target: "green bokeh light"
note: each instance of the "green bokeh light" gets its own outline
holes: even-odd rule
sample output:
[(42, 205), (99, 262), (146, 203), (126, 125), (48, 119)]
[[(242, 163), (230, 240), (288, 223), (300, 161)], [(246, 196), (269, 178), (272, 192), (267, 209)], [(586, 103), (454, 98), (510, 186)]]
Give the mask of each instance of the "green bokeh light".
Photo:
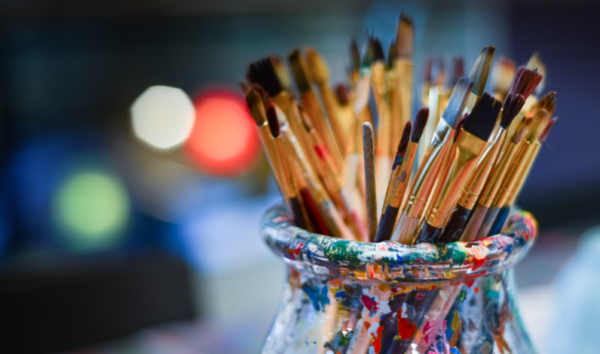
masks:
[(111, 247), (118, 242), (129, 215), (129, 200), (126, 192), (120, 181), (114, 177), (104, 172), (92, 170), (83, 170), (70, 175), (59, 188), (55, 196), (54, 213), (57, 222), (63, 231), (70, 246), (80, 250), (96, 250)]

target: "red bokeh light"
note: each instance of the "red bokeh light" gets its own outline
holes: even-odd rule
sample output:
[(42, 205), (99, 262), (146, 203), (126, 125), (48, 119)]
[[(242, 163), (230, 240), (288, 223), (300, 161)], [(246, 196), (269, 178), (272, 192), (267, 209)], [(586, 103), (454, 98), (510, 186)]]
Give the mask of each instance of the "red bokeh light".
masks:
[(196, 119), (190, 138), (187, 140), (185, 149), (195, 164), (203, 171), (211, 175), (224, 176), (236, 176), (248, 171), (255, 163), (258, 157), (260, 147), (258, 133), (254, 121), (250, 115), (244, 99), (236, 94), (227, 91), (219, 90), (202, 94), (195, 99)]

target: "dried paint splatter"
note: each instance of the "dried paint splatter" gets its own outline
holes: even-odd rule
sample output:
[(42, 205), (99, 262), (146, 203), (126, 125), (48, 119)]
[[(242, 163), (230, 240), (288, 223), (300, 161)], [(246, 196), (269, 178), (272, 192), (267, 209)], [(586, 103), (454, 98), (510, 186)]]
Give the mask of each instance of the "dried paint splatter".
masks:
[(327, 294), (327, 286), (325, 285), (322, 287), (314, 285), (309, 282), (302, 285), (302, 289), (307, 295), (316, 311), (324, 310), (325, 306), (330, 304)]

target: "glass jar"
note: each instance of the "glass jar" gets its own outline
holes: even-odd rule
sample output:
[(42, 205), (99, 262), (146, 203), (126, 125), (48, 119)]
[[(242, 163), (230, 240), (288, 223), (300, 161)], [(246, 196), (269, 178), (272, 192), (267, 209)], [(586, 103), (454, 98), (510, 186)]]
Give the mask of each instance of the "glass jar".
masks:
[(473, 242), (458, 242), (438, 245), (426, 244), (407, 246), (392, 242), (370, 243), (355, 242), (310, 233), (293, 225), (285, 209), (279, 205), (267, 211), (262, 222), (262, 234), (271, 249), (287, 262), (288, 275), (279, 310), (265, 344), (262, 353), (382, 354), (397, 353), (475, 353), (479, 354), (500, 353), (535, 353), (520, 319), (515, 300), (511, 268), (524, 256), (533, 243), (537, 234), (537, 224), (532, 215), (525, 212), (515, 212), (509, 219), (505, 233)]

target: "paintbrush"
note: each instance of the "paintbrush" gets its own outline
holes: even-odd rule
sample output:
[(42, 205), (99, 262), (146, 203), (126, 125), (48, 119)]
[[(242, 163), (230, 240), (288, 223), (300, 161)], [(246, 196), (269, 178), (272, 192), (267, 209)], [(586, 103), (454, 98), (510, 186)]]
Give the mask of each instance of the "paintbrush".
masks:
[(322, 185), (320, 180), (306, 157), (295, 136), (288, 126), (281, 126), (280, 128), (282, 137), (284, 141), (285, 156), (297, 169), (301, 174), (307, 185), (309, 191), (319, 212), (319, 213), (332, 236), (339, 237), (353, 241), (355, 237), (345, 223), (342, 216), (335, 207), (332, 201)]
[(339, 114), (341, 125), (346, 136), (346, 145), (338, 147), (342, 150), (342, 154), (345, 161), (345, 157), (348, 151), (348, 146), (350, 143), (350, 132), (351, 128), (354, 118), (354, 114), (350, 98), (350, 93), (345, 85), (340, 84), (335, 87), (335, 92), (339, 109)]
[(469, 78), (474, 84), (465, 106), (465, 110), (467, 113), (472, 109), (479, 98), (483, 95), (487, 82), (491, 65), (495, 51), (495, 47), (491, 46), (488, 46), (483, 48), (471, 70)]
[(319, 167), (316, 169), (324, 183), (334, 203), (342, 212), (346, 223), (359, 240), (366, 240), (366, 230), (363, 226), (358, 213), (353, 206), (351, 199), (351, 194), (348, 188), (344, 188), (339, 175), (334, 172), (333, 163), (330, 153), (326, 149), (305, 113), (301, 110), (300, 114), (303, 119), (303, 125), (309, 138), (309, 142), (317, 153), (320, 161)]
[[(451, 92), (444, 86), (445, 76), (443, 61), (440, 59), (432, 60), (431, 75), (432, 85), (429, 90), (427, 98), (427, 105), (429, 108), (429, 118), (423, 134), (422, 140), (425, 142), (431, 141), (440, 117), (447, 105)], [(418, 165), (421, 166), (426, 151), (427, 145), (422, 145), (417, 154)]]
[(323, 105), (327, 114), (328, 122), (337, 144), (343, 157), (345, 152), (343, 151), (347, 144), (347, 140), (346, 133), (342, 126), (340, 115), (339, 108), (335, 94), (329, 85), (329, 71), (325, 62), (317, 52), (311, 48), (306, 48), (305, 51), (307, 67), (310, 73), (310, 77), (319, 89)]
[(274, 56), (270, 56), (249, 64), (247, 75), (248, 80), (253, 83), (261, 86), (268, 95), (283, 112), (291, 129), (294, 133), (304, 153), (310, 160), (313, 165), (318, 162), (313, 151), (309, 148), (306, 135), (303, 130), (301, 120), (297, 108), (297, 104), (291, 92), (291, 80), (281, 60)]
[(373, 130), (372, 126), (368, 121), (363, 124), (363, 138), (364, 160), (366, 190), (367, 212), (367, 220), (369, 239), (371, 242), (375, 239), (377, 227), (377, 200), (375, 178), (375, 161), (374, 138)]
[(447, 107), (439, 122), (430, 144), (425, 155), (423, 162), (420, 166), (409, 196), (394, 232), (391, 240), (407, 244), (412, 244), (415, 235), (421, 219), (425, 211), (426, 205), (442, 162), (446, 153), (449, 148), (454, 131), (462, 115), (468, 95), (474, 83), (466, 78), (461, 78), (459, 81), (452, 94)]
[[(391, 190), (384, 206), (384, 212), (380, 220), (377, 232), (376, 243), (390, 239), (392, 233), (400, 210), (403, 202), (405, 193), (409, 182), (420, 139), (427, 121), (429, 112), (428, 108), (421, 108), (417, 114), (414, 127), (410, 134), (410, 140), (407, 145), (401, 162), (397, 157), (399, 172), (393, 175), (389, 185)], [(399, 152), (401, 152), (401, 146), (399, 146)], [(402, 139), (400, 145), (403, 145)], [(395, 167), (394, 171), (398, 170)]]
[(307, 226), (297, 192), (297, 188), (293, 179), (293, 175), (287, 161), (284, 157), (284, 152), (280, 135), (280, 126), (275, 107), (272, 103), (267, 101), (265, 104), (265, 111), (268, 122), (268, 127), (275, 145), (274, 154), (274, 160), (277, 160), (280, 167), (281, 177), (281, 189), (289, 202), (293, 217), (297, 226), (303, 228)]
[[(471, 70), (469, 78), (473, 83), (473, 87), (465, 105), (463, 114), (468, 114), (483, 94), (487, 81), (493, 57), (495, 51), (495, 47), (488, 46), (483, 48)], [(452, 163), (451, 158), (453, 156), (449, 156), (444, 159), (433, 187), (431, 194), (434, 197), (429, 199), (429, 202), (426, 208), (426, 214), (428, 214), (432, 206), (432, 202), (439, 199), (440, 188), (447, 177)], [(459, 67), (454, 70), (461, 70), (461, 68)]]
[(479, 157), (483, 152), (489, 137), (493, 129), (501, 107), (501, 102), (485, 92), (478, 101), (467, 118), (456, 140), (448, 154), (450, 165), (448, 175), (440, 189), (439, 195), (433, 204), (432, 208), (422, 224), (417, 239), (416, 243), (427, 242), (433, 243), (440, 241), (441, 232), (446, 223), (448, 217), (463, 186)]
[(348, 75), (350, 86), (353, 90), (357, 83), (359, 76), (359, 72), (361, 63), (360, 56), (360, 52), (359, 47), (355, 39), (351, 39), (350, 50), (351, 66), (348, 71)]
[(299, 93), (301, 102), (313, 125), (330, 153), (335, 164), (335, 170), (340, 174), (343, 170), (343, 160), (334, 137), (329, 127), (321, 109), (320, 104), (316, 95), (312, 88), (308, 78), (307, 69), (305, 61), (299, 50), (296, 49), (290, 53), (288, 57)]
[(381, 213), (382, 207), (389, 175), (392, 170), (392, 159), (393, 119), (392, 114), (388, 100), (388, 94), (387, 90), (388, 86), (386, 79), (386, 64), (382, 46), (377, 38), (372, 38), (373, 54), (373, 61), (371, 65), (371, 81), (373, 96), (377, 110), (377, 135), (375, 153), (375, 158), (377, 201), (377, 216)]
[(493, 65), (491, 73), (491, 82), (493, 95), (498, 99), (503, 101), (511, 88), (511, 84), (515, 76), (516, 67), (514, 63), (510, 60), (504, 57), (502, 57)]
[(505, 175), (511, 166), (516, 151), (519, 144), (527, 132), (531, 124), (532, 119), (527, 119), (519, 123), (519, 126), (511, 138), (506, 145), (506, 148), (498, 163), (493, 169), (491, 174), (486, 183), (482, 193), (478, 200), (473, 212), (469, 220), (461, 237), (460, 241), (471, 241), (475, 239), (479, 236), (479, 230), (496, 194)]
[(490, 231), (490, 235), (500, 234), (512, 207), (522, 188), (535, 161), (543, 143), (546, 139), (557, 118), (553, 118), (546, 126), (539, 136), (537, 141), (535, 142), (533, 150), (528, 157), (524, 168), (520, 174), (516, 176), (517, 180), (514, 189), (508, 198), (505, 204), (499, 212), (494, 222)]
[(501, 149), (504, 145), (509, 127), (525, 103), (526, 97), (530, 95), (542, 78), (537, 72), (524, 68), (519, 68), (503, 104), (500, 121), (494, 136), (476, 166), (459, 197), (457, 205), (450, 217), (440, 239), (440, 242), (453, 242), (459, 240), (475, 206), (477, 200), (492, 169), (494, 164), (497, 160)]
[(429, 92), (433, 84), (433, 71), (434, 61), (433, 57), (429, 57), (426, 62), (424, 72), (423, 79), (421, 85), (421, 106), (429, 106)]
[(526, 162), (530, 154), (534, 151), (538, 137), (547, 125), (551, 116), (547, 108), (553, 111), (553, 107), (541, 107), (535, 110), (535, 115), (532, 120), (532, 124), (524, 139), (519, 145), (515, 154), (514, 161), (506, 174), (502, 179), (501, 186), (498, 190), (486, 215), (478, 232), (481, 237), (490, 236), (490, 232), (493, 224), (501, 208), (506, 205), (508, 199), (513, 192), (518, 180), (518, 176), (523, 173), (526, 166)]
[(398, 214), (385, 216), (390, 199), (395, 188), (395, 182), (403, 165), (405, 155), (407, 148), (412, 127), (412, 123), (410, 121), (406, 123), (400, 142), (399, 142), (391, 173), (385, 194), (385, 200), (383, 203), (383, 211), (380, 218), (375, 239), (375, 242), (380, 242), (389, 238), (393, 229), (397, 215)]
[(526, 65), (527, 68), (531, 70), (537, 70), (543, 78), (535, 91), (536, 95), (540, 95), (542, 91), (543, 91), (545, 87), (546, 77), (546, 68), (540, 57), (538, 52), (534, 52), (534, 53), (529, 60)]
[(393, 66), (394, 68), (396, 82), (395, 87), (395, 95), (389, 99), (397, 101), (393, 105), (396, 110), (394, 116), (397, 121), (395, 125), (396, 129), (392, 138), (394, 142), (399, 141), (401, 133), (399, 128), (403, 127), (410, 119), (412, 115), (412, 101), (413, 65), (414, 25), (412, 19), (405, 14), (401, 12), (398, 24), (396, 37), (395, 41), (396, 47), (395, 55), (397, 55)]
[[(464, 67), (464, 62), (462, 58), (460, 57), (455, 57), (454, 59), (453, 57), (452, 69), (452, 73), (450, 77), (449, 85), (450, 87), (454, 87), (460, 78), (465, 76)], [(469, 79), (473, 80), (473, 77)]]

